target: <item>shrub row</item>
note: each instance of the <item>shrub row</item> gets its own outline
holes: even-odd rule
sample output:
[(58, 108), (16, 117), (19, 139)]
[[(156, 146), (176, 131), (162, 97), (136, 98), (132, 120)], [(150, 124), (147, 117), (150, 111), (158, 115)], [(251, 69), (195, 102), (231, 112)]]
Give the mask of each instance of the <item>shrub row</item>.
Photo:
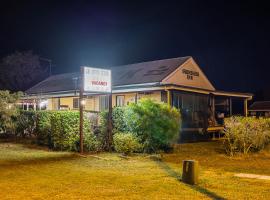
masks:
[[(125, 107), (115, 107), (112, 114), (113, 128), (113, 144), (116, 151), (126, 154), (134, 152), (150, 152), (165, 151), (170, 149), (172, 143), (176, 142), (179, 135), (180, 125), (180, 114), (178, 110), (169, 106), (164, 103), (158, 103), (149, 99), (142, 99), (136, 104), (131, 104)], [(79, 112), (75, 111), (21, 111), (16, 120), (17, 122), (16, 135), (22, 137), (35, 137), (38, 144), (47, 146), (53, 149), (60, 150), (79, 151)], [(107, 130), (108, 120), (108, 113), (107, 111), (100, 114), (100, 125), (99, 129), (93, 129), (91, 122), (86, 114), (84, 117), (84, 141), (85, 149), (92, 151), (98, 151), (103, 149), (109, 145)]]
[[(16, 132), (17, 136), (25, 137), (28, 136), (35, 136), (37, 143), (41, 145), (45, 145), (56, 150), (60, 150), (79, 151), (79, 112), (75, 111), (22, 111), (18, 117), (17, 122), (18, 120)], [(83, 126), (84, 130), (84, 148), (89, 151), (99, 151), (101, 147), (101, 143), (93, 133), (91, 130), (91, 123), (89, 119), (84, 115), (84, 122)]]
[(249, 153), (251, 151), (258, 151), (264, 148), (268, 144), (270, 143), (270, 119), (263, 118), (245, 117), (236, 116), (225, 119), (225, 132), (224, 130), (225, 138), (224, 142), (225, 146), (225, 149), (228, 154), (232, 156), (237, 152), (241, 152), (245, 154)]

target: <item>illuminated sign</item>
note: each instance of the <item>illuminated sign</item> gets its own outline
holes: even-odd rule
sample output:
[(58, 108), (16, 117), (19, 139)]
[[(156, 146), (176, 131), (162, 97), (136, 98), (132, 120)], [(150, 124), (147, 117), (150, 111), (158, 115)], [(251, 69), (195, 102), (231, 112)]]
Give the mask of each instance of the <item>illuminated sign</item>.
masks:
[(185, 69), (184, 70), (183, 68), (182, 73), (187, 75), (187, 79), (192, 80), (193, 80), (193, 76), (199, 76), (199, 72), (189, 70)]
[(85, 92), (95, 92), (110, 93), (111, 91), (111, 70), (97, 68), (85, 67), (83, 69), (84, 83), (84, 87), (83, 87)]

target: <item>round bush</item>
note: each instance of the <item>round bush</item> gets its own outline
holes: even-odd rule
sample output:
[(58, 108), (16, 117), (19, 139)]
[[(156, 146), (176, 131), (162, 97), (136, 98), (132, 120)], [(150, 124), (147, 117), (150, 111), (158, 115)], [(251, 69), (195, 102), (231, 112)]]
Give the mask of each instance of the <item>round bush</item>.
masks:
[(156, 152), (161, 150), (165, 151), (169, 150), (172, 144), (176, 142), (179, 136), (179, 132), (181, 123), (181, 119), (180, 112), (176, 108), (172, 107), (165, 103), (159, 103), (147, 98), (145, 99), (141, 99), (137, 104), (133, 103), (129, 105), (126, 111), (126, 118), (129, 130), (136, 135), (143, 144), (144, 150), (146, 152)]
[(142, 150), (142, 146), (139, 142), (137, 137), (131, 133), (123, 133), (119, 132), (119, 133), (114, 134), (113, 138), (114, 142), (114, 147), (117, 152), (125, 154), (129, 154), (135, 152), (139, 152)]

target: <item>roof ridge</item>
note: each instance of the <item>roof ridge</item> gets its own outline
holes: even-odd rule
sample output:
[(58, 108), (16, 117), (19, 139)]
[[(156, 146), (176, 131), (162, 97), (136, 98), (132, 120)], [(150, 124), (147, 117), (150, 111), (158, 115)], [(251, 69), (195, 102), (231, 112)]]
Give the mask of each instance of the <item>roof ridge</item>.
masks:
[(68, 72), (56, 74), (54, 74), (48, 77), (48, 78), (62, 75), (73, 74), (77, 74), (80, 72), (78, 71), (76, 72)]

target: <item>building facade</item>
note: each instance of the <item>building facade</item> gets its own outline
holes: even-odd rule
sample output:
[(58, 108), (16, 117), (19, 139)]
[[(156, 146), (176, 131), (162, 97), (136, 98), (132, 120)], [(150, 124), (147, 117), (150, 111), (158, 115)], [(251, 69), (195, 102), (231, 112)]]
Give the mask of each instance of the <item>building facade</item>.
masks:
[(270, 101), (257, 101), (250, 105), (250, 106), (248, 110), (250, 116), (261, 117), (270, 117)]
[[(125, 106), (132, 102), (136, 103), (140, 98), (150, 98), (159, 102), (165, 102), (172, 106), (180, 109), (183, 119), (183, 123), (182, 127), (183, 131), (207, 131), (209, 132), (223, 129), (222, 119), (233, 114), (233, 100), (241, 101), (244, 115), (247, 115), (247, 101), (252, 99), (252, 94), (220, 91), (215, 89), (201, 69), (192, 57), (180, 57), (169, 59), (145, 62), (121, 66), (112, 67), (112, 106)], [(66, 110), (75, 110), (79, 109), (79, 101), (80, 73), (68, 73), (64, 74), (54, 75), (39, 83), (26, 91), (26, 95), (22, 99), (22, 106), (26, 109)], [(108, 95), (89, 93), (84, 93), (86, 111), (97, 113), (108, 108), (109, 104)]]

